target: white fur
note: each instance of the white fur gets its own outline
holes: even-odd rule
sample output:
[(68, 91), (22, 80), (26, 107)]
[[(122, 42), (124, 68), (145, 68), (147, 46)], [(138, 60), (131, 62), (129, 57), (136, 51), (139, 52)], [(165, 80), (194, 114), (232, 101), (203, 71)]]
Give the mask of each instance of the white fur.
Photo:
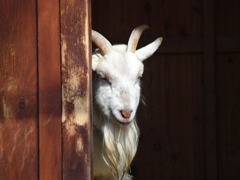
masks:
[[(93, 77), (93, 91), (94, 107), (93, 112), (94, 134), (94, 153), (93, 157), (94, 179), (115, 180), (121, 179), (128, 180), (132, 179), (128, 172), (131, 163), (137, 150), (139, 131), (135, 117), (140, 98), (140, 82), (139, 78), (143, 75), (144, 67), (142, 61), (152, 55), (157, 49), (162, 40), (158, 39), (149, 45), (136, 51), (136, 53), (126, 52), (127, 46), (125, 45), (115, 45), (109, 53), (103, 56), (97, 51), (93, 54), (92, 59)], [(127, 121), (128, 125), (126, 125), (126, 119), (123, 118), (120, 111), (126, 109), (133, 111), (132, 112), (130, 117)]]

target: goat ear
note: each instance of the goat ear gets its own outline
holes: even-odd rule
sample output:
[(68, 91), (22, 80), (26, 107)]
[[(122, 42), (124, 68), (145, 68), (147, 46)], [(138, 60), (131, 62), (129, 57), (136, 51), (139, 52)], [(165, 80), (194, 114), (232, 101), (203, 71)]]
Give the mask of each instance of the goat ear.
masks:
[(137, 50), (135, 53), (138, 59), (142, 61), (146, 60), (148, 58), (154, 54), (154, 53), (158, 48), (161, 45), (163, 38), (161, 37), (157, 38), (156, 40), (149, 44)]
[(95, 71), (96, 70), (101, 58), (98, 54), (94, 54), (93, 56), (92, 54), (92, 70)]

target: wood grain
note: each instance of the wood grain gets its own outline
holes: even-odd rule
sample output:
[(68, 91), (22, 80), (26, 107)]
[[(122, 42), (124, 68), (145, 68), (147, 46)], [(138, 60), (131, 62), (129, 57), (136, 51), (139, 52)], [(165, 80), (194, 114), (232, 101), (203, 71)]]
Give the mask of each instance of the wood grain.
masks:
[(61, 0), (61, 38), (62, 72), (62, 109), (63, 113), (62, 117), (63, 127), (63, 179), (80, 179), (85, 180), (92, 179), (91, 156), (91, 147), (92, 143), (91, 138), (91, 70), (91, 63), (90, 59), (91, 49), (91, 40), (90, 35), (91, 31), (90, 1), (86, 0), (75, 0), (71, 1), (65, 0)]
[(36, 39), (37, 35), (36, 24), (36, 1), (29, 1), (7, 0), (0, 2), (0, 179), (8, 180), (17, 179), (38, 179), (38, 133), (37, 110), (37, 48)]
[(39, 65), (38, 69), (39, 85), (39, 179), (44, 180), (57, 180), (62, 179), (62, 150), (61, 117), (61, 72), (60, 49), (60, 33), (59, 0), (48, 0), (50, 1), (39, 0), (38, 3), (38, 57)]
[(240, 164), (240, 125), (239, 121), (240, 113), (240, 67), (240, 62), (239, 60), (240, 56), (240, 52), (236, 53), (219, 54), (217, 57), (217, 79), (217, 109), (218, 119), (217, 126), (218, 124), (217, 135), (217, 145), (218, 153), (217, 151), (219, 174), (219, 180), (230, 179), (240, 179), (240, 174), (239, 170)]
[(216, 138), (216, 97), (215, 66), (215, 51), (216, 47), (215, 38), (215, 26), (214, 22), (215, 18), (215, 4), (213, 0), (204, 1), (204, 11), (203, 15), (204, 21), (204, 49), (203, 58), (204, 70), (203, 68), (204, 86), (203, 90), (204, 92), (204, 109), (205, 129), (206, 133), (205, 137), (206, 141), (206, 178), (210, 180), (211, 179), (217, 179), (217, 159), (216, 155), (217, 151)]
[(217, 36), (221, 38), (217, 46), (226, 51), (222, 52), (218, 52), (216, 56), (216, 76), (217, 114), (217, 147), (218, 169), (218, 177), (220, 180), (229, 179), (240, 179), (240, 174), (239, 170), (240, 166), (240, 126), (239, 122), (240, 116), (240, 63), (240, 48), (239, 44), (240, 32), (240, 25), (238, 16), (239, 12), (240, 2), (232, 0), (222, 0), (217, 2), (216, 17), (216, 32)]
[[(126, 43), (133, 28), (141, 24), (148, 24), (151, 28), (144, 33), (140, 41), (139, 47), (148, 43), (160, 36), (164, 37), (163, 44), (155, 55), (145, 63), (145, 73), (143, 79), (143, 93), (146, 98), (147, 106), (139, 108), (138, 119), (141, 130), (140, 144), (136, 158), (132, 167), (132, 172), (135, 177), (140, 180), (150, 179), (154, 180), (165, 179), (239, 179), (240, 155), (239, 132), (239, 104), (240, 100), (239, 93), (240, 76), (239, 59), (239, 43), (240, 33), (239, 12), (240, 2), (235, 0), (202, 1), (196, 0), (179, 0), (115, 1), (106, 0), (102, 1), (93, 0), (92, 6), (93, 28), (103, 34), (113, 43)], [(91, 64), (90, 60), (91, 44), (90, 36), (91, 22), (90, 0), (59, 1), (53, 0), (47, 1), (5, 0), (0, 2), (0, 179), (91, 179), (91, 103)], [(61, 95), (61, 72), (62, 76), (63, 90)], [(61, 98), (63, 99), (62, 110), (63, 114), (61, 118)], [(63, 124), (61, 133), (61, 119)], [(62, 60), (60, 65), (60, 52)]]

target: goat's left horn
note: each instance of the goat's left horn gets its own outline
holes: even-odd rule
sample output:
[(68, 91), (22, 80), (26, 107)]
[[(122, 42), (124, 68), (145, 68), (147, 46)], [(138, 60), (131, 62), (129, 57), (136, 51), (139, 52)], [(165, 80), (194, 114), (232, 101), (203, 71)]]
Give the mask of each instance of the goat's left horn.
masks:
[(136, 50), (138, 43), (139, 40), (143, 31), (149, 28), (150, 27), (146, 25), (143, 25), (136, 27), (132, 32), (129, 39), (128, 44), (127, 51), (129, 52), (133, 52), (133, 54)]
[(92, 40), (100, 50), (103, 55), (107, 54), (111, 49), (112, 47), (111, 43), (102, 35), (96, 31), (92, 30)]

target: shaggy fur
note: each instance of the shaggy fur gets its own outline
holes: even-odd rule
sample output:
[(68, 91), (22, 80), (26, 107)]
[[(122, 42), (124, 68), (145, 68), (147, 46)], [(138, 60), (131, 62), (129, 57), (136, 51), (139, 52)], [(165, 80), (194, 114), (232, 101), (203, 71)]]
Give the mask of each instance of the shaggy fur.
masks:
[[(157, 39), (156, 41), (136, 51), (135, 53), (131, 52), (127, 52), (127, 45), (118, 45), (112, 46), (110, 50), (103, 49), (109, 53), (102, 55), (98, 49), (92, 56), (93, 80), (93, 91), (94, 107), (93, 112), (94, 134), (94, 162), (93, 160), (94, 176), (94, 180), (128, 180), (132, 179), (128, 172), (131, 163), (136, 153), (138, 144), (139, 132), (135, 117), (140, 98), (140, 80), (139, 80), (143, 73), (143, 65), (142, 61), (152, 55), (157, 49), (161, 43), (161, 39)], [(126, 109), (131, 111), (130, 117), (126, 119), (121, 113), (121, 111)]]

